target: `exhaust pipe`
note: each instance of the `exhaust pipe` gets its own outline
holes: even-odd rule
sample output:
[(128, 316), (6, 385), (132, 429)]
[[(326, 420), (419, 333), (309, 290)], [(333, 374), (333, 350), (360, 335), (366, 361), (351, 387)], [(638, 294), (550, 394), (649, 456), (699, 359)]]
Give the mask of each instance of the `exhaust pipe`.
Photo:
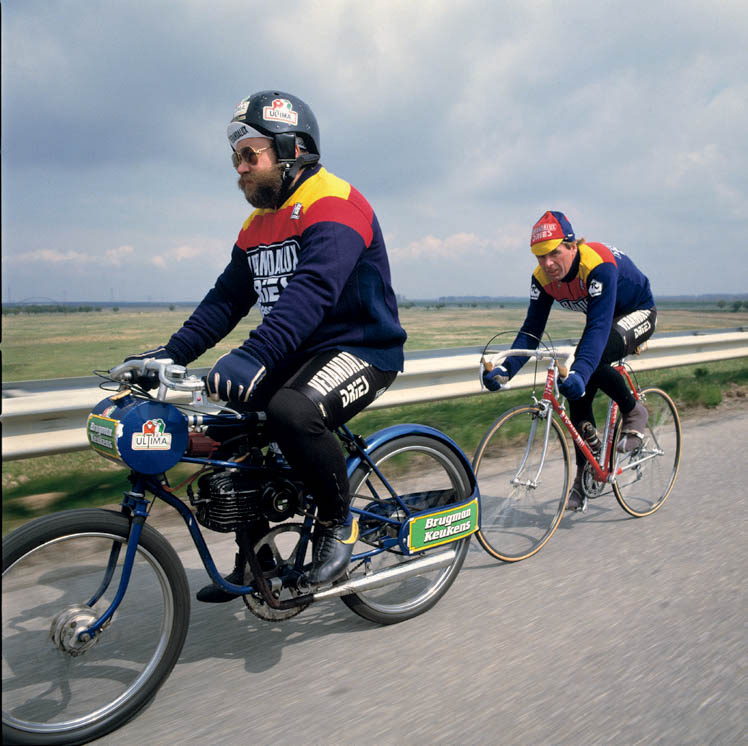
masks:
[(449, 565), (454, 561), (456, 553), (454, 548), (450, 548), (438, 554), (426, 556), (408, 561), (391, 568), (375, 572), (369, 576), (339, 584), (329, 589), (311, 594), (312, 600), (317, 601), (342, 596), (352, 593), (368, 591), (423, 572), (438, 569)]

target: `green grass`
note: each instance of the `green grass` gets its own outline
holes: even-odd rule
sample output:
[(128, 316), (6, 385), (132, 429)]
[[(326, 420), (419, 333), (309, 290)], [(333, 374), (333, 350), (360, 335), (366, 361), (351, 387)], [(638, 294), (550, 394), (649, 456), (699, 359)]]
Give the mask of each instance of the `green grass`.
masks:
[[(150, 349), (167, 342), (170, 336), (192, 312), (191, 306), (179, 306), (174, 309), (113, 311), (109, 308), (97, 313), (50, 314), (22, 314), (3, 317), (2, 374), (4, 382), (92, 375), (93, 369), (107, 369), (120, 362), (128, 355)], [(415, 307), (401, 310), (401, 321), (408, 334), (405, 351), (483, 345), (498, 331), (507, 330), (501, 341), (512, 342), (514, 331), (521, 326), (526, 310), (522, 303), (505, 307), (473, 308), (446, 307), (441, 309)], [(658, 332), (748, 326), (748, 312), (730, 313), (706, 313), (702, 310), (663, 309), (658, 313)], [(243, 342), (260, 320), (259, 313), (254, 309), (226, 338), (194, 363), (195, 367), (209, 367), (219, 356)], [(546, 330), (553, 339), (578, 338), (583, 326), (584, 316), (554, 307)]]
[[(78, 507), (116, 503), (123, 492), (129, 488), (126, 470), (89, 451), (10, 462), (3, 465), (3, 533), (30, 518), (50, 512)], [(457, 442), (470, 458), (484, 432), (497, 416), (511, 407), (529, 401), (529, 390), (519, 390), (473, 396), (450, 400), (366, 411), (352, 420), (350, 426), (356, 432), (366, 436), (388, 425), (409, 422), (432, 426), (444, 432)], [(748, 388), (748, 358), (639, 374), (639, 385), (656, 385), (666, 390), (675, 401), (683, 416), (695, 407), (714, 407), (727, 397), (745, 393)], [(168, 474), (173, 485), (179, 482), (195, 468), (188, 465), (179, 465)], [(596, 402), (599, 422), (603, 421), (606, 404), (605, 398), (601, 395)]]

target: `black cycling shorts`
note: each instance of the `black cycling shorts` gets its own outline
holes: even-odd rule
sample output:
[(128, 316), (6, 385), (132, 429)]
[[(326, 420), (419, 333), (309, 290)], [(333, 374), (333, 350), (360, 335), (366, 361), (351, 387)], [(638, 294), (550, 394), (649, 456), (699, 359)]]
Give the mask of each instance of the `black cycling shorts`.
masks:
[(612, 329), (601, 359), (601, 363), (613, 363), (628, 355), (633, 354), (637, 347), (651, 337), (655, 329), (657, 313), (656, 308), (637, 310), (614, 318)]
[(334, 429), (347, 421), (360, 412), (386, 390), (397, 376), (397, 371), (384, 371), (348, 352), (338, 351), (330, 351), (316, 356), (308, 361), (284, 384), (283, 388), (290, 388), (302, 394), (314, 403), (320, 413), (327, 428)]

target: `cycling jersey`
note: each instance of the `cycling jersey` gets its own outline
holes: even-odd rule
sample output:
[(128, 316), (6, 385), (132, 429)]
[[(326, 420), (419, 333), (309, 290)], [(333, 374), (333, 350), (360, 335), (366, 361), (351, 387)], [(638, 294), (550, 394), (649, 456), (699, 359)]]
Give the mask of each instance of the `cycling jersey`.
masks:
[[(599, 363), (613, 324), (613, 319), (636, 310), (653, 308), (655, 304), (648, 279), (624, 253), (601, 242), (581, 243), (568, 274), (561, 281), (553, 281), (538, 265), (532, 275), (528, 312), (520, 331), (512, 346), (516, 348), (535, 349), (544, 331), (553, 302), (558, 301), (564, 308), (585, 313), (587, 318), (571, 369), (581, 376), (585, 384)], [(504, 363), (512, 377), (527, 360), (523, 357), (510, 357)]]
[(351, 185), (317, 165), (304, 171), (291, 192), (279, 209), (255, 209), (238, 234), (228, 266), (182, 328), (168, 342), (169, 349), (177, 349), (188, 363), (226, 336), (257, 302), (264, 319), (250, 334), (244, 346), (270, 370), (288, 357), (304, 359), (323, 351), (338, 350), (349, 352), (383, 370), (403, 370), (405, 332), (400, 325), (384, 241), (376, 216), (366, 199)]

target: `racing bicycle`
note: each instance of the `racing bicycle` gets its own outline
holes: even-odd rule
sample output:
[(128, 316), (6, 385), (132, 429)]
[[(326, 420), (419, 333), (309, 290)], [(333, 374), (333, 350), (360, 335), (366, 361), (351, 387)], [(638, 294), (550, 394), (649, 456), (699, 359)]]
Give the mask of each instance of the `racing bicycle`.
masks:
[(475, 452), (473, 468), (481, 486), (482, 505), (481, 526), (475, 536), (484, 549), (494, 558), (507, 562), (516, 562), (532, 556), (542, 548), (557, 529), (565, 510), (571, 484), (572, 451), (565, 436), (566, 430), (585, 458), (582, 482), (585, 511), (589, 499), (595, 499), (612, 490), (620, 506), (632, 517), (649, 516), (660, 508), (671, 492), (678, 473), (681, 451), (681, 424), (675, 404), (665, 391), (653, 386), (639, 387), (632, 370), (624, 358), (614, 366), (623, 375), (635, 398), (647, 407), (649, 418), (643, 441), (634, 451), (619, 454), (617, 447), (622, 435), (622, 419), (616, 402), (610, 399), (600, 446), (595, 453), (568, 417), (557, 388), (559, 377), (566, 378), (573, 355), (545, 346), (537, 349), (484, 350), (481, 370), (491, 368), (510, 356), (521, 356), (548, 363), (543, 394), (538, 398), (533, 388), (531, 403), (513, 407), (499, 416), (485, 433)]
[[(146, 522), (157, 497), (175, 510), (184, 522), (211, 581), (220, 588), (241, 595), (250, 613), (275, 623), (290, 619), (314, 602), (339, 597), (355, 614), (382, 625), (411, 618), (431, 608), (454, 582), (468, 552), (470, 536), (478, 529), (480, 495), (469, 459), (450, 438), (433, 428), (414, 424), (392, 425), (365, 439), (343, 426), (336, 431), (346, 452), (354, 512), (360, 529), (346, 577), (329, 586), (311, 586), (305, 575), (310, 564), (315, 504), (275, 443), (269, 442), (263, 412), (241, 412), (207, 402), (204, 381), (166, 359), (126, 361), (106, 374), (112, 394), (97, 405), (88, 418), (87, 435), (95, 452), (129, 468), (130, 489), (124, 493), (119, 510), (87, 509), (65, 511), (35, 519), (8, 535), (3, 543), (2, 616), (2, 731), (4, 743), (82, 744), (122, 726), (150, 702), (177, 662), (188, 630), (191, 597), (182, 561), (162, 533)], [(226, 582), (217, 568), (200, 527), (216, 532), (234, 532), (247, 561), (243, 586)], [(172, 486), (166, 473), (181, 461), (196, 468), (180, 485)], [(155, 398), (132, 383), (144, 374), (158, 377), (158, 391)]]

